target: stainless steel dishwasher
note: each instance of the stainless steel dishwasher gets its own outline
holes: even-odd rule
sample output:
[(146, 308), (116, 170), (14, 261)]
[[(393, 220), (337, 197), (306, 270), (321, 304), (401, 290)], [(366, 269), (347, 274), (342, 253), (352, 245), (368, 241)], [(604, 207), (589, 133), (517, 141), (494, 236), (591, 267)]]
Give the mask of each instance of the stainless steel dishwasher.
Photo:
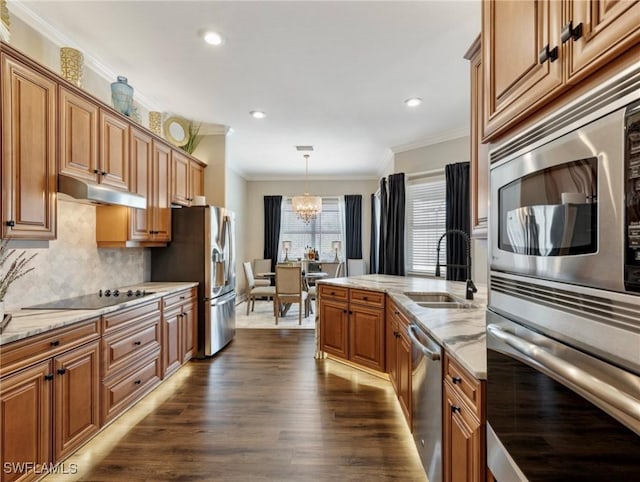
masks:
[(442, 385), (443, 381), (442, 368), (442, 347), (435, 341), (419, 326), (412, 323), (407, 330), (412, 343), (412, 398), (413, 420), (413, 437), (429, 482), (442, 482)]

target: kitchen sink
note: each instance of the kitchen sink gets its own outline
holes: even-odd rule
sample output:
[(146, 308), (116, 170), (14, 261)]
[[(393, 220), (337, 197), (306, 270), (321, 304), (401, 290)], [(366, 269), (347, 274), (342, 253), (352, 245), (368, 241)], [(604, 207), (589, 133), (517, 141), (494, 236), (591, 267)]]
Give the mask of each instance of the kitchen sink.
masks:
[(447, 293), (421, 293), (405, 292), (404, 294), (418, 305), (422, 307), (448, 309), (461, 309), (472, 308), (473, 305), (462, 300)]

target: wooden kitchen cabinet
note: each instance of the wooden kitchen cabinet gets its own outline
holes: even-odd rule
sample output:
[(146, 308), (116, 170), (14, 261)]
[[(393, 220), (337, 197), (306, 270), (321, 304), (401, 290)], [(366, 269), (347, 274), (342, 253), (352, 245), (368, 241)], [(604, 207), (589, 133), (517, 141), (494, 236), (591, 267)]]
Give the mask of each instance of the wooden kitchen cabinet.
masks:
[[(0, 466), (4, 468), (6, 463), (30, 462), (41, 463), (59, 462), (96, 433), (99, 429), (99, 336), (98, 319), (94, 318), (83, 322), (2, 346), (0, 361), (3, 376), (0, 380)], [(41, 474), (25, 474), (23, 478), (3, 471), (0, 480), (36, 480)]]
[(164, 378), (176, 371), (180, 366), (190, 360), (197, 348), (197, 287), (163, 298), (163, 323), (162, 330), (163, 358), (162, 362)]
[(139, 209), (122, 206), (96, 206), (96, 240), (98, 247), (164, 247), (171, 239), (170, 174), (171, 149), (163, 143), (157, 142), (140, 129), (131, 128), (131, 187), (133, 192), (145, 196), (147, 203), (147, 209)]
[(129, 123), (115, 115), (100, 108), (100, 165), (99, 182), (125, 191), (129, 191)]
[(319, 291), (321, 350), (327, 353), (353, 362), (361, 366), (384, 372), (386, 363), (385, 352), (384, 293), (356, 289), (352, 289), (320, 284)]
[(172, 180), (171, 189), (171, 199), (172, 203), (185, 206), (190, 206), (195, 196), (204, 194), (204, 167), (200, 164), (185, 154), (177, 150), (172, 150), (171, 175)]
[(2, 196), (1, 201), (2, 238), (49, 240), (56, 239), (56, 214), (57, 112), (57, 86), (54, 79), (28, 59), (17, 59), (0, 51), (1, 87), (0, 99), (2, 130), (1, 174)]
[(444, 362), (443, 405), (443, 477), (445, 482), (483, 482), (486, 472), (486, 459), (485, 432), (486, 419), (483, 400), (484, 394), (484, 383), (474, 377), (465, 370), (451, 357), (445, 352)]
[(603, 67), (628, 53), (628, 60), (620, 64), (621, 68), (634, 61), (634, 52), (627, 52), (640, 43), (640, 1), (613, 2), (606, 0), (531, 0), (513, 1), (485, 0), (482, 5), (482, 53), (484, 89), (484, 141), (492, 140), (528, 118), (536, 111), (557, 99), (559, 104), (571, 98), (570, 91), (589, 78), (589, 83), (595, 86), (598, 80), (589, 76), (601, 77), (603, 81), (612, 75), (614, 69), (600, 74)]
[(470, 118), (470, 168), (471, 234), (473, 238), (486, 239), (488, 230), (488, 209), (489, 193), (488, 189), (489, 173), (489, 161), (488, 146), (482, 143), (484, 122), (483, 109), (484, 96), (482, 70), (481, 45), (481, 37), (479, 36), (466, 53), (464, 58), (470, 61), (470, 82), (471, 88), (470, 97), (471, 101)]
[(412, 369), (412, 357), (411, 340), (409, 339), (407, 330), (410, 323), (393, 301), (389, 300), (387, 307), (386, 319), (387, 329), (387, 371), (389, 374), (391, 382), (395, 390), (401, 409), (410, 428), (412, 427), (412, 387), (411, 383)]

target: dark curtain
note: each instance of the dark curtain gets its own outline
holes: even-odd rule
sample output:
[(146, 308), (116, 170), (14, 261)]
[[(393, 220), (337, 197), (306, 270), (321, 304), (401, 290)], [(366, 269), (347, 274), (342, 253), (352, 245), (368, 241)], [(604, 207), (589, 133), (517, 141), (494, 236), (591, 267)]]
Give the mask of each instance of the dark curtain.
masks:
[(346, 233), (346, 259), (362, 259), (362, 195), (345, 195), (345, 211)]
[(385, 243), (386, 247), (385, 260), (385, 274), (405, 276), (405, 177), (404, 173), (393, 174), (388, 176), (388, 181), (389, 189), (387, 211)]
[(376, 228), (377, 224), (376, 213), (376, 199), (375, 194), (371, 194), (371, 219), (370, 242), (370, 258), (369, 263), (370, 269), (370, 273), (374, 274), (378, 274), (378, 257), (377, 253), (378, 247), (377, 243), (378, 233)]
[(382, 178), (380, 181), (380, 224), (378, 244), (378, 273), (382, 274), (386, 274), (386, 240), (387, 218), (387, 203), (388, 199), (387, 195), (386, 178)]
[[(470, 207), (469, 162), (445, 165), (446, 189), (446, 230), (455, 229), (464, 231), (468, 236), (470, 232)], [(462, 236), (449, 233), (446, 237), (447, 245), (447, 265), (458, 265), (465, 266), (467, 259), (467, 244)], [(466, 268), (447, 268), (447, 280), (462, 281), (467, 279)]]
[(282, 196), (264, 196), (264, 259), (271, 259), (271, 271), (275, 273), (275, 264), (276, 266), (279, 250), (279, 240), (281, 220), (281, 214)]

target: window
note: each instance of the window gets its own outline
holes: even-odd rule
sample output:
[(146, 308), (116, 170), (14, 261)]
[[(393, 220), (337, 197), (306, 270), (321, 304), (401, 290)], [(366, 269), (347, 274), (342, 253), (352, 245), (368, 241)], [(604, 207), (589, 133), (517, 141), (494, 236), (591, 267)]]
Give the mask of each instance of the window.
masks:
[[(442, 176), (417, 179), (408, 183), (406, 192), (407, 228), (407, 273), (435, 275), (437, 241), (446, 230), (446, 203), (445, 180)], [(442, 241), (440, 259), (441, 264), (446, 264), (446, 242)]]
[[(291, 242), (292, 246), (288, 254), (289, 259), (293, 260), (304, 257), (305, 247), (311, 247), (318, 251), (321, 261), (334, 260), (335, 252), (332, 248), (332, 241), (341, 241), (344, 247), (344, 241), (341, 203), (338, 198), (322, 198), (322, 211), (317, 218), (306, 223), (298, 217), (292, 208), (291, 198), (283, 200), (280, 239), (280, 243), (286, 240)], [(284, 253), (280, 245), (280, 260), (284, 259)]]

